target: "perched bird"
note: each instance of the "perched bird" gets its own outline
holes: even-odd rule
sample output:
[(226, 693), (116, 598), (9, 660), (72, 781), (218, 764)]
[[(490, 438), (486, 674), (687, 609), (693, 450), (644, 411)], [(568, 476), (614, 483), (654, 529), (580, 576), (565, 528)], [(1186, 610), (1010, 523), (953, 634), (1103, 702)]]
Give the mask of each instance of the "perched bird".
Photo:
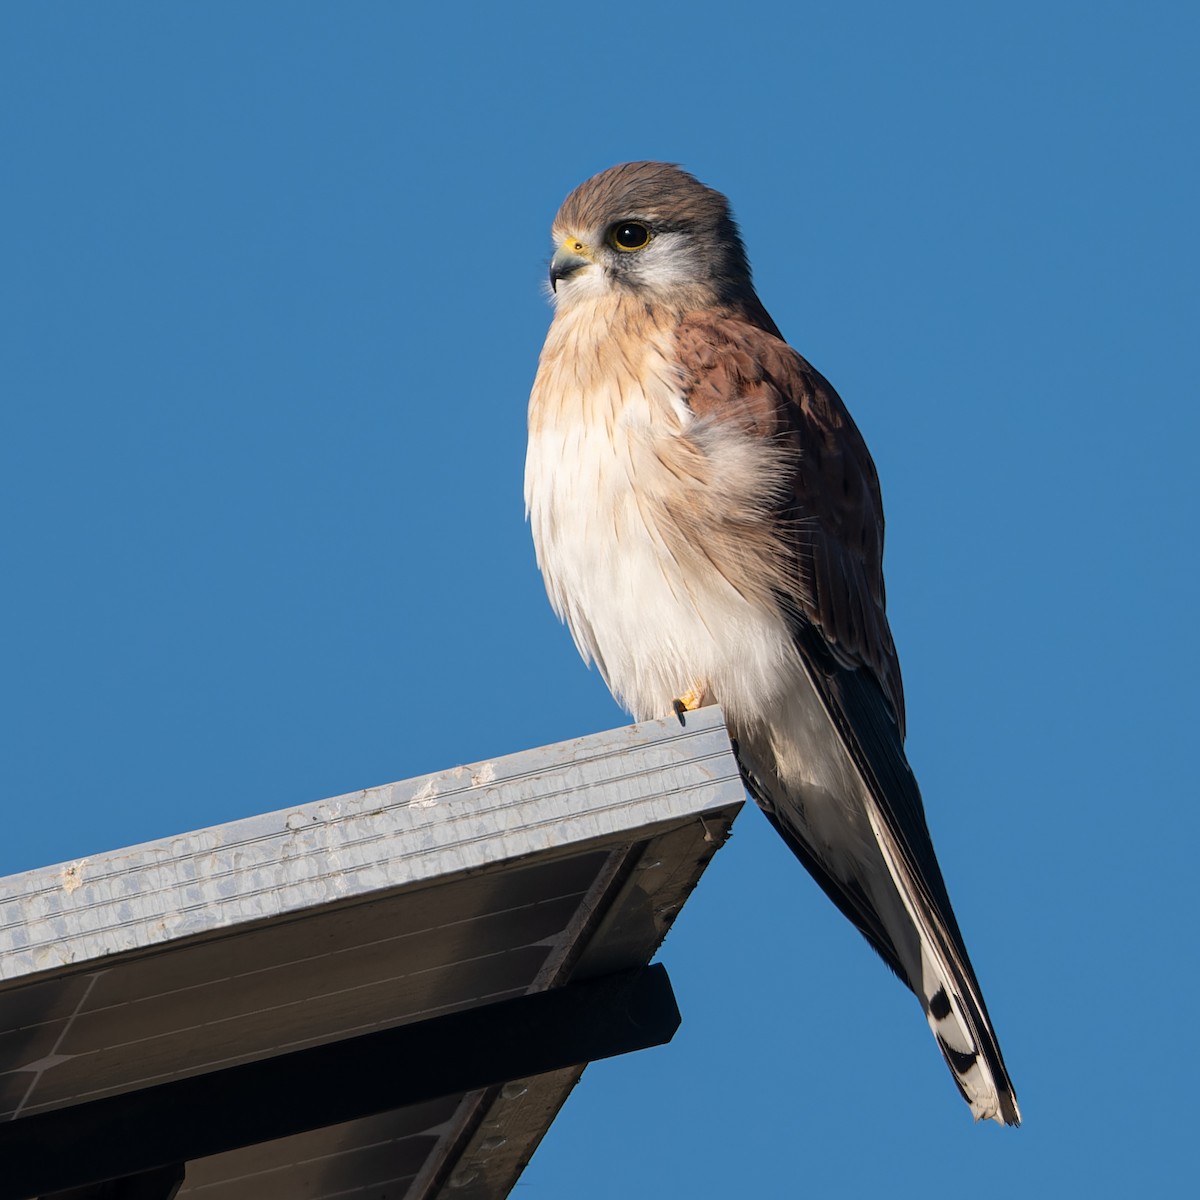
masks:
[(918, 999), (953, 1077), (976, 1118), (1019, 1125), (1019, 1106), (933, 850), (919, 791), (903, 750), (905, 716), (900, 670), (886, 615), (882, 560), (884, 525), (877, 473), (862, 437), (833, 387), (785, 342), (755, 292), (743, 243), (725, 198), (673, 164), (634, 161), (589, 178), (566, 198), (554, 222), (550, 278), (555, 308), (530, 400), (525, 496), (539, 563), (552, 605), (622, 705), (641, 721), (716, 703), (723, 707), (747, 788), (797, 858)]

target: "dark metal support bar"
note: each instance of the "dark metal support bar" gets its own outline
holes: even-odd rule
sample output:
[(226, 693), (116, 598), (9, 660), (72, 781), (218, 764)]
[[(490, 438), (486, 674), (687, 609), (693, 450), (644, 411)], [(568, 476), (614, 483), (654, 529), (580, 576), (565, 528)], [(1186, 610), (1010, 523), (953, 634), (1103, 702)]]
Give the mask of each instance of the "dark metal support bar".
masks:
[[(43, 1193), (39, 1200), (174, 1200), (184, 1180), (186, 1164), (180, 1163), (136, 1175), (94, 1183), (53, 1193)], [(64, 1147), (63, 1153), (70, 1153), (70, 1148)]]
[(664, 966), (655, 965), (336, 1042), (0, 1124), (0, 1200), (29, 1200), (42, 1194), (133, 1176), (253, 1144), (669, 1042), (681, 1020)]

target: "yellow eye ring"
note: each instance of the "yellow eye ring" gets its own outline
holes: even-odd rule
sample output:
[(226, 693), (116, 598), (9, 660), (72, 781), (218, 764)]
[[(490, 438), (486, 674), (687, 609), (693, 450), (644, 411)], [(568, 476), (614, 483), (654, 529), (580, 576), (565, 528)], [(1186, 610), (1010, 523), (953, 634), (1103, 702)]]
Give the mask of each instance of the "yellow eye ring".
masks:
[(613, 225), (609, 232), (608, 239), (611, 245), (619, 251), (630, 252), (642, 249), (649, 244), (652, 237), (651, 229), (642, 222), (634, 221), (623, 221)]

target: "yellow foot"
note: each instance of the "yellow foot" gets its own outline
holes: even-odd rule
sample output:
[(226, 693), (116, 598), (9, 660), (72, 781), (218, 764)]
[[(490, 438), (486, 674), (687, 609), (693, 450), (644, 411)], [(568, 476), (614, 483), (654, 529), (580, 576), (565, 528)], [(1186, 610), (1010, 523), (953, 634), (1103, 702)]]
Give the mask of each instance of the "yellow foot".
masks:
[(682, 720), (684, 712), (693, 711), (703, 706), (706, 694), (702, 688), (691, 688), (681, 696), (672, 701), (672, 706), (676, 715)]

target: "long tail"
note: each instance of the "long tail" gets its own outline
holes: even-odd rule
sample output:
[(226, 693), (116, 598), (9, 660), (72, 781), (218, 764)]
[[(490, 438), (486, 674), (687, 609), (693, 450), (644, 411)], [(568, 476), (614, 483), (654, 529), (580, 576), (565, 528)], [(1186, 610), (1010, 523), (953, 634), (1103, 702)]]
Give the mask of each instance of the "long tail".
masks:
[[(817, 838), (802, 814), (812, 811), (812, 804), (797, 803), (777, 777), (765, 786), (761, 775), (774, 772), (754, 771), (739, 751), (747, 786), (780, 835), (832, 900), (918, 998), (942, 1054), (960, 1091), (975, 1117), (1013, 1126), (1021, 1124), (1019, 1107), (986, 1006), (949, 901), (922, 816), (918, 826), (906, 836), (898, 832), (896, 806), (881, 807), (870, 788), (866, 799), (867, 815), (879, 855), (831, 856), (828, 823)], [(923, 842), (920, 865), (912, 848), (912, 841)], [(920, 801), (911, 773), (907, 773), (918, 805)], [(827, 849), (823, 855), (814, 848), (819, 843)]]
[(976, 1119), (992, 1119), (1004, 1125), (1019, 1126), (1021, 1120), (1019, 1107), (985, 1003), (951, 909), (946, 922), (922, 878), (913, 872), (904, 849), (880, 815), (869, 808), (868, 814), (891, 878), (920, 941), (920, 980), (908, 980), (921, 1003), (932, 1032), (959, 1089)]

